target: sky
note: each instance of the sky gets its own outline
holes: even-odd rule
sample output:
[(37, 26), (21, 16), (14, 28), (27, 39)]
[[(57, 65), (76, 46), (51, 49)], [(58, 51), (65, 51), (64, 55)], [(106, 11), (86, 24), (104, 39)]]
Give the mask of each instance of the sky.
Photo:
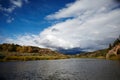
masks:
[(93, 51), (106, 48), (111, 43), (120, 35), (120, 1), (118, 0), (0, 0), (0, 43), (13, 43), (21, 45), (25, 45), (36, 46), (44, 48), (49, 48), (53, 50), (64, 51), (74, 51), (78, 52), (83, 51)]

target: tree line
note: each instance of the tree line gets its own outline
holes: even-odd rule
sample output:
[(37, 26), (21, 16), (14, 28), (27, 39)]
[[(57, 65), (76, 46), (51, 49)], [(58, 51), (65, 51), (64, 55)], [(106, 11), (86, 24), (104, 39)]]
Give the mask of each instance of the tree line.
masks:
[(17, 44), (13, 44), (3, 43), (4, 44), (0, 44), (0, 51), (3, 52), (14, 52), (27, 53), (35, 53), (40, 52), (38, 51), (42, 48), (31, 46), (21, 46)]
[(117, 45), (120, 44), (120, 35), (113, 43), (109, 44), (109, 49), (111, 49)]

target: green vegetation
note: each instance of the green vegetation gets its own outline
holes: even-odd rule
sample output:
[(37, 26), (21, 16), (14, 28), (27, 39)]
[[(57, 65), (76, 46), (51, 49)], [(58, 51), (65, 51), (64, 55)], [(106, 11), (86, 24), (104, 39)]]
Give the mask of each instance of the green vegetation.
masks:
[[(4, 43), (5, 44), (0, 44), (0, 51), (5, 52), (13, 52), (26, 53), (38, 53), (39, 51), (45, 49), (43, 48), (36, 47), (32, 46), (21, 46), (16, 44), (12, 44)], [(48, 50), (47, 48), (46, 50)]]
[(37, 60), (48, 60), (61, 59), (66, 59), (68, 57), (62, 56), (63, 57), (53, 56), (10, 56), (6, 57), (2, 59), (0, 59), (0, 61), (24, 61)]
[(64, 59), (69, 58), (69, 56), (59, 53), (55, 51), (49, 50), (51, 49), (42, 48), (31, 46), (22, 46), (15, 44), (11, 44), (3, 43), (5, 44), (0, 44), (0, 61), (21, 61), (36, 60), (47, 60), (60, 59)]

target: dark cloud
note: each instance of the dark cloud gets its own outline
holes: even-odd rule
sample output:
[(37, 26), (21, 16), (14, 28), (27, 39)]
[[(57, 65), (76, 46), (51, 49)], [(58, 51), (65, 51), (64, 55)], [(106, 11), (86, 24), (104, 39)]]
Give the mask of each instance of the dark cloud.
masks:
[(120, 3), (120, 0), (114, 0), (115, 2)]
[(58, 32), (59, 30), (55, 28), (54, 28), (50, 31), (54, 32)]

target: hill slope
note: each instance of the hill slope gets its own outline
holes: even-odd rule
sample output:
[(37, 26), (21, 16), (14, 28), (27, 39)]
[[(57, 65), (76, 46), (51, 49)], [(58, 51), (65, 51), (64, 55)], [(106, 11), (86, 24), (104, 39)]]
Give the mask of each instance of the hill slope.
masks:
[(49, 59), (60, 59), (67, 58), (67, 56), (61, 53), (54, 51), (51, 50), (46, 48), (41, 48), (33, 46), (22, 46), (15, 44), (11, 44), (3, 43), (5, 44), (0, 44), (0, 60), (4, 60), (2, 59), (9, 60), (34, 60)]
[(120, 37), (116, 39), (113, 43), (114, 44), (110, 44), (109, 47), (109, 48), (104, 49), (95, 51), (93, 52), (89, 52), (78, 54), (74, 57), (78, 57), (91, 58), (99, 58), (112, 59), (120, 60)]

